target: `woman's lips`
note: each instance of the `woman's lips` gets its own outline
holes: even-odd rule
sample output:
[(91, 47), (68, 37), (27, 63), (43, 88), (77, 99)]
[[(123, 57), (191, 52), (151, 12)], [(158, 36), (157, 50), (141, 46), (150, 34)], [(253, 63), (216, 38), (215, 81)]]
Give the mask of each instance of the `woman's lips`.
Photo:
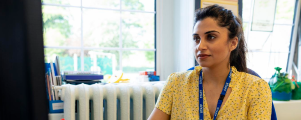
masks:
[(201, 59), (205, 59), (211, 56), (212, 55), (203, 54), (198, 55), (198, 58)]

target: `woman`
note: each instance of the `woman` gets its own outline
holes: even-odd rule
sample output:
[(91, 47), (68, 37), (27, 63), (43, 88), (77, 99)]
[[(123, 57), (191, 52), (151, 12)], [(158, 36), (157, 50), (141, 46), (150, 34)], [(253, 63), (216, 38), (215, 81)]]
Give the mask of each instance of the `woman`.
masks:
[(271, 115), (271, 109), (272, 101), (270, 88), (266, 82), (260, 78), (247, 73), (246, 60), (246, 50), (245, 39), (243, 33), (241, 20), (233, 15), (231, 11), (217, 5), (213, 5), (205, 8), (201, 9), (196, 12), (193, 37), (193, 41), (195, 44), (195, 57), (200, 66), (196, 66), (194, 70), (178, 73), (174, 73), (170, 75), (157, 101), (155, 108), (149, 118), (151, 120), (157, 120), (180, 119), (186, 120), (195, 119), (202, 119), (206, 120), (213, 119), (218, 119), (222, 120), (227, 119), (270, 119)]

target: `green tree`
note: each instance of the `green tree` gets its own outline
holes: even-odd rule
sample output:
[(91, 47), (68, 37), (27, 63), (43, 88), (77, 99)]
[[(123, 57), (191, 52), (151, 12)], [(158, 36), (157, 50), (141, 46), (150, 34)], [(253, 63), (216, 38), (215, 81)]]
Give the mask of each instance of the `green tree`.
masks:
[[(67, 16), (63, 16), (65, 15), (57, 13), (55, 14), (50, 12), (43, 12), (45, 11), (45, 7), (49, 7), (47, 5), (43, 5), (42, 7), (43, 13), (43, 23), (44, 37), (44, 41), (46, 41), (50, 39), (45, 36), (48, 30), (54, 30), (60, 33), (64, 38), (64, 39), (68, 39), (72, 34), (72, 26), (68, 20)], [(105, 30), (102, 34), (110, 35), (109, 36), (107, 41), (98, 41), (98, 45), (94, 45), (96, 46), (107, 47), (119, 47), (119, 40), (120, 36), (119, 31), (121, 25), (123, 25), (123, 28), (136, 28), (138, 29), (143, 28), (143, 25), (134, 21), (127, 21), (123, 19), (122, 19), (121, 23), (123, 24), (119, 25), (119, 22), (110, 21), (102, 23), (97, 27), (101, 27)], [(123, 31), (122, 34), (123, 43), (122, 47), (133, 48), (137, 48), (138, 46), (134, 36), (130, 30), (128, 31)], [(137, 0), (122, 0), (123, 8), (133, 10), (143, 10), (145, 9), (143, 4)], [(70, 56), (70, 50), (52, 49), (45, 49), (45, 53), (49, 55), (55, 54), (61, 56)], [(119, 64), (119, 51), (109, 50), (102, 50), (102, 52), (115, 54), (117, 60), (117, 64)], [(148, 51), (145, 55), (148, 61), (153, 61), (154, 59), (154, 52), (152, 51)], [(42, 0), (42, 2), (61, 4), (61, 0)], [(130, 50), (129, 52), (123, 52), (123, 56), (126, 58), (133, 54)], [(55, 42), (60, 45), (64, 45), (66, 41), (62, 40), (58, 40)], [(85, 36), (88, 36), (92, 34), (93, 30), (89, 33), (85, 34)], [(92, 26), (98, 24), (96, 23), (88, 23)], [(142, 31), (138, 34), (141, 34), (146, 31)], [(114, 6), (118, 5), (114, 3)], [(154, 46), (152, 45), (146, 45), (149, 46)], [(108, 26), (109, 27), (104, 27), (104, 26)], [(87, 63), (85, 62), (85, 64), (89, 64)], [(66, 10), (65, 8), (62, 9)], [(118, 31), (115, 30), (118, 29)], [(87, 55), (87, 53), (84, 54)], [(89, 51), (84, 51), (87, 52)]]
[(124, 0), (122, 1), (126, 9), (137, 10), (144, 10), (144, 5), (138, 0)]

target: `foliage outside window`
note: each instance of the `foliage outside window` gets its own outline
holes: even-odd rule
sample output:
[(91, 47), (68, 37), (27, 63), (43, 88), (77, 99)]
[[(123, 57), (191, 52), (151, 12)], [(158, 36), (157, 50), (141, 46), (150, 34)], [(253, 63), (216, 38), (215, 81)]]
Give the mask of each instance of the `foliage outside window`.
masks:
[(51, 61), (55, 55), (60, 56), (61, 71), (96, 71), (101, 70), (103, 74), (111, 74), (115, 71), (122, 71), (125, 73), (138, 73), (139, 71), (154, 70), (155, 66), (155, 22), (155, 0), (42, 0), (43, 23), (45, 54), (46, 62)]

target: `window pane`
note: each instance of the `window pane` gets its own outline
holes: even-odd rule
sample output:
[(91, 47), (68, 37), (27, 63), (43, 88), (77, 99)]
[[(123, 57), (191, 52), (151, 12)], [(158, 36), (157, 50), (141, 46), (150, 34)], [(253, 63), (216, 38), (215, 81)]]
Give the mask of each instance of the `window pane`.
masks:
[(244, 32), (249, 30), (249, 26), (248, 28), (249, 23), (243, 23), (243, 30)]
[(150, 11), (154, 11), (154, 7), (155, 3), (154, 0), (122, 0), (122, 9), (131, 10), (137, 10)]
[(104, 75), (108, 74), (112, 75), (115, 71), (120, 70), (119, 63), (119, 53), (118, 51), (110, 50), (85, 50), (84, 53), (84, 70), (87, 71), (101, 71)]
[(82, 1), (83, 5), (83, 6), (87, 7), (91, 7), (104, 8), (117, 9), (115, 8), (119, 9), (120, 7), (120, 0), (84, 0)]
[(59, 49), (45, 48), (44, 50), (45, 58), (45, 62), (53, 62), (55, 56), (59, 56), (59, 61), (61, 73), (63, 71), (80, 71), (81, 69), (81, 62), (80, 53), (80, 49)]
[(262, 49), (264, 44), (270, 33), (268, 32), (263, 32), (253, 31), (249, 31), (249, 34), (247, 40), (247, 46), (249, 50), (260, 50)]
[(46, 5), (42, 6), (43, 13), (43, 17), (44, 43), (45, 46), (81, 46), (81, 19), (80, 12), (81, 12), (80, 8), (67, 8), (63, 7), (45, 6)]
[(289, 48), (291, 35), (292, 26), (286, 25), (274, 25), (274, 30), (270, 37), (270, 38), (265, 45), (263, 49), (264, 51), (268, 51), (268, 50), (276, 52), (289, 52)]
[(248, 36), (249, 24), (250, 23), (243, 23), (243, 26), (244, 36), (246, 40), (247, 43), (248, 38), (247, 40)]
[(152, 13), (137, 13), (123, 12), (122, 15), (122, 38), (123, 42), (122, 43), (123, 47), (128, 48), (143, 48), (154, 49), (154, 14)]
[(69, 5), (76, 6), (80, 6), (81, 2), (80, 4), (80, 0), (42, 0), (42, 2), (48, 4), (46, 3), (55, 4)]
[(272, 33), (268, 32), (264, 32), (250, 31), (249, 35), (248, 46), (249, 49), (252, 50), (270, 51), (277, 52), (275, 51), (282, 52), (288, 52), (289, 50), (289, 46), (290, 42), (291, 32), (292, 26), (286, 25), (274, 25), (274, 29)]
[(155, 63), (154, 55), (154, 51), (123, 51), (122, 54), (122, 60), (123, 72), (126, 73), (134, 73), (138, 74), (140, 72), (138, 71), (154, 70), (154, 65), (155, 67), (154, 61)]
[(91, 9), (84, 9), (83, 14), (83, 24), (84, 42), (84, 46), (93, 47), (119, 47), (119, 40), (120, 28), (119, 30), (120, 24), (120, 12), (103, 10)]
[(259, 74), (262, 78), (271, 78), (271, 77), (275, 72), (274, 68), (277, 67), (281, 67), (283, 72), (284, 70), (285, 72), (288, 56), (288, 52), (277, 53), (261, 52), (249, 52), (248, 57), (247, 64), (248, 68), (252, 69), (253, 70)]
[(286, 24), (292, 24), (293, 22), (294, 13), (295, 7), (295, 1), (297, 0), (277, 0), (277, 5), (275, 19), (275, 23)]
[(243, 7), (242, 12), (242, 17), (243, 21), (251, 21), (251, 18), (250, 20), (251, 14), (250, 16), (251, 12), (252, 10), (253, 12), (253, 8), (251, 8), (251, 4), (252, 0), (243, 0), (243, 5), (242, 9)]

